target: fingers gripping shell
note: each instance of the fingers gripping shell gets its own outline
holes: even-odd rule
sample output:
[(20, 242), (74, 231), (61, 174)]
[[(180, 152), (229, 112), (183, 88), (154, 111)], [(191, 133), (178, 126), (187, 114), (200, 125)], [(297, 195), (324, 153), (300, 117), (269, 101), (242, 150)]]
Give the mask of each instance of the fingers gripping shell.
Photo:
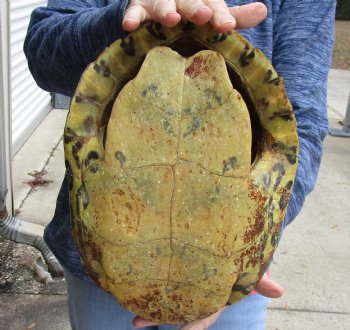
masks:
[(172, 29), (149, 23), (127, 37), (112, 44), (85, 70), (73, 98), (65, 129), (65, 152), (67, 173), (69, 177), (70, 199), (73, 233), (84, 264), (91, 277), (104, 289), (114, 295), (123, 306), (147, 319), (159, 322), (176, 323), (206, 317), (225, 305), (239, 301), (253, 289), (265, 270), (274, 252), (292, 188), (298, 161), (298, 142), (295, 120), (291, 105), (285, 94), (283, 83), (263, 54), (235, 32), (218, 36), (208, 25), (197, 27), (185, 22)]

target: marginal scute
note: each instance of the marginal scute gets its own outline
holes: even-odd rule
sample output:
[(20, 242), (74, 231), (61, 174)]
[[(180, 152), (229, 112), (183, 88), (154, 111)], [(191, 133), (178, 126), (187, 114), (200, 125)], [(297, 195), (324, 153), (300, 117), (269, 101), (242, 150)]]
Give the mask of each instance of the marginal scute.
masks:
[(220, 35), (208, 25), (198, 26), (183, 21), (174, 28), (166, 28), (151, 21), (126, 37), (111, 44), (85, 71), (72, 100), (64, 134), (66, 165), (69, 188), (73, 235), (86, 270), (98, 285), (115, 296), (120, 304), (144, 318), (163, 323), (186, 322), (211, 315), (222, 307), (239, 301), (252, 291), (268, 266), (277, 244), (293, 186), (298, 160), (298, 139), (292, 106), (286, 96), (283, 81), (259, 49), (255, 49), (236, 31)]

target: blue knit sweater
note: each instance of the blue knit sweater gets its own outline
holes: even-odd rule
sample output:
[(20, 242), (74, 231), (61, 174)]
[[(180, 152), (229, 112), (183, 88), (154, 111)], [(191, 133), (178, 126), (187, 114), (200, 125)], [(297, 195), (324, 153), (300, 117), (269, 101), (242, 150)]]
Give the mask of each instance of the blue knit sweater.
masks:
[[(306, 196), (314, 188), (322, 153), (322, 142), (327, 132), (326, 81), (331, 59), (333, 43), (335, 0), (267, 0), (262, 2), (268, 7), (268, 17), (257, 27), (240, 32), (256, 47), (260, 48), (273, 64), (278, 73), (283, 77), (289, 99), (293, 105), (298, 124), (298, 132), (300, 141), (299, 164), (296, 180), (283, 226), (290, 223), (300, 211)], [(125, 35), (121, 24), (128, 0), (49, 0), (47, 7), (37, 8), (32, 15), (24, 47), (30, 69), (38, 85), (45, 90), (72, 96), (82, 73), (88, 63), (92, 62), (103, 49), (115, 40)], [(83, 279), (89, 280), (83, 269), (71, 232), (67, 181), (65, 178), (58, 197), (55, 215), (45, 232), (45, 240), (60, 262), (72, 273)], [(244, 4), (252, 1), (227, 1), (228, 5)]]

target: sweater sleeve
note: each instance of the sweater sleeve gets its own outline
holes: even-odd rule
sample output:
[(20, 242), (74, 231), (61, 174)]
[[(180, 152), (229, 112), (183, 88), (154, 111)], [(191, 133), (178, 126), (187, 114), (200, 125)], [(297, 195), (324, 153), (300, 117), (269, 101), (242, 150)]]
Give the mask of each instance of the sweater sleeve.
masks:
[(124, 0), (109, 1), (105, 0), (49, 0), (47, 7), (40, 7), (33, 11), (24, 45), (24, 51), (27, 58), (30, 70), (38, 85), (45, 90), (64, 94), (69, 96), (73, 95), (82, 73), (86, 66), (95, 59), (100, 52), (113, 41), (125, 35), (122, 26), (122, 20), (128, 1)]
[(299, 153), (299, 163), (295, 183), (284, 223), (284, 227), (293, 220), (299, 212), (305, 200), (306, 195), (314, 188), (322, 154), (322, 144), (328, 130), (327, 107), (327, 77), (331, 62), (334, 34), (335, 0), (329, 0), (281, 0), (281, 7), (277, 16), (274, 33), (273, 64), (279, 74), (283, 77), (288, 96), (293, 106), (297, 122), (300, 148)]

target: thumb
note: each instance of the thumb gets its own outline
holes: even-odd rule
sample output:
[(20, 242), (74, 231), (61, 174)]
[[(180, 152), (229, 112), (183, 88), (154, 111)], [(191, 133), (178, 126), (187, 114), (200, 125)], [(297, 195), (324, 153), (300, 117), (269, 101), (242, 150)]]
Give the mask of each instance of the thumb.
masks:
[(132, 322), (133, 326), (133, 327), (137, 328), (141, 328), (156, 325), (160, 324), (144, 319), (139, 316), (135, 316)]
[(236, 6), (230, 8), (230, 12), (235, 19), (237, 24), (235, 28), (238, 29), (244, 29), (253, 27), (258, 24), (266, 18), (267, 14), (267, 10), (266, 6), (262, 3), (258, 2), (254, 2), (246, 5)]
[(271, 280), (267, 274), (265, 273), (261, 279), (259, 281), (255, 289), (258, 293), (266, 297), (273, 298), (278, 298), (282, 296), (284, 292), (284, 288), (275, 282)]

